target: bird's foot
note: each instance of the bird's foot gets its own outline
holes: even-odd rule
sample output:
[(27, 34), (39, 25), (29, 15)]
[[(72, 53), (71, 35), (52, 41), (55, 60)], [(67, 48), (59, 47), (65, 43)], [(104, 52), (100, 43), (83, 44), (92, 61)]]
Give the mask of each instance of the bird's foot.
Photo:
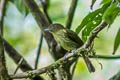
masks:
[(77, 49), (75, 49), (70, 52), (73, 54), (77, 53)]
[(64, 56), (65, 60), (69, 54), (75, 54), (77, 49), (73, 49), (75, 50), (68, 50), (68, 51)]
[(64, 59), (66, 59), (70, 52), (69, 50), (64, 56)]

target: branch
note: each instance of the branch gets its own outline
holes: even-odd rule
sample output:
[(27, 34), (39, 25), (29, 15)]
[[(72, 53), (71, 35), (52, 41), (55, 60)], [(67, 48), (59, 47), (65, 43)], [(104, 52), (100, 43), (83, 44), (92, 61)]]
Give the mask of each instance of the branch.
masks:
[[(79, 56), (82, 57), (82, 56), (80, 56), (79, 54), (69, 54), (66, 58), (62, 58), (56, 61), (56, 62), (48, 66), (40, 69), (37, 69), (37, 70), (30, 71), (32, 74), (36, 74), (36, 75), (42, 74), (47, 72), (47, 70), (50, 70), (50, 69), (57, 69), (60, 66), (66, 63), (68, 63), (69, 61), (72, 61), (76, 56)], [(103, 56), (103, 55), (95, 55), (95, 56), (89, 56), (90, 58), (97, 58), (97, 59), (120, 59), (120, 56)], [(13, 79), (28, 78), (29, 76), (28, 74), (29, 72), (20, 73), (15, 75), (11, 75), (11, 78), (13, 78)], [(71, 59), (71, 60), (70, 59)]]
[[(24, 72), (19, 74), (13, 75), (11, 75), (11, 78), (16, 79), (24, 78), (28, 78), (29, 77), (28, 73), (36, 74), (37, 75), (42, 74), (47, 72), (47, 70), (49, 70), (53, 69), (51, 70), (56, 69), (60, 66), (66, 63), (67, 63), (68, 59), (70, 59), (72, 57), (74, 57), (75, 59), (76, 54), (71, 55), (70, 53), (67, 57), (68, 58), (62, 58), (58, 60), (54, 63), (48, 66), (37, 70), (33, 70), (28, 72)], [(70, 61), (71, 60), (69, 60), (69, 61)]]
[(72, 0), (71, 4), (69, 9), (68, 16), (66, 23), (66, 28), (70, 29), (72, 24), (73, 19), (76, 8), (78, 0)]
[(43, 8), (43, 11), (48, 20), (51, 25), (52, 23), (52, 21), (49, 15), (48, 14), (48, 10), (50, 1), (48, 0), (40, 0), (40, 2)]
[[(4, 47), (2, 39), (0, 39), (0, 80), (2, 79), (3, 80), (13, 80), (11, 79), (10, 78), (7, 71), (6, 64), (4, 51)], [(7, 0), (0, 0), (0, 36), (3, 36), (3, 27), (4, 19), (6, 8), (6, 6)]]
[(43, 33), (43, 35), (47, 41), (48, 43), (49, 46), (50, 44), (53, 39), (52, 35), (48, 32), (44, 32), (44, 29), (48, 27), (50, 23), (49, 22), (47, 18), (39, 9), (34, 0), (24, 0), (26, 4), (26, 5), (29, 9), (34, 17), (40, 28), (42, 33)]

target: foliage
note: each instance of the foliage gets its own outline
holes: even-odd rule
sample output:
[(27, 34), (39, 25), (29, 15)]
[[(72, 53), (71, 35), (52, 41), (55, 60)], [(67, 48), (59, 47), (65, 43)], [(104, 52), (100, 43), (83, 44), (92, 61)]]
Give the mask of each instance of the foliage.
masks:
[[(77, 33), (79, 33), (82, 30), (82, 39), (85, 42), (90, 33), (94, 28), (97, 27), (101, 22), (102, 21), (102, 17), (104, 13), (108, 7), (110, 3), (103, 5), (102, 8), (100, 8), (90, 13), (83, 20), (81, 23), (77, 28), (76, 30)], [(83, 30), (82, 29), (83, 29)]]

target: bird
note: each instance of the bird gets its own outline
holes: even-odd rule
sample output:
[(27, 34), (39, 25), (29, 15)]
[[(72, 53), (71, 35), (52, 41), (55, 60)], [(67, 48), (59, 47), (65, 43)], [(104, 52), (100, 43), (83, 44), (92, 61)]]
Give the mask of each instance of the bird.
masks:
[[(84, 43), (83, 42), (77, 34), (78, 33), (76, 33), (73, 31), (64, 27), (63, 25), (58, 23), (53, 23), (55, 24), (51, 24), (47, 27), (49, 28), (44, 29), (44, 31), (47, 31), (51, 33), (58, 44), (60, 44), (61, 47), (68, 51), (73, 50), (74, 50), (81, 47)], [(85, 62), (89, 72), (95, 72), (95, 69), (88, 57), (84, 54), (82, 54), (82, 56)]]

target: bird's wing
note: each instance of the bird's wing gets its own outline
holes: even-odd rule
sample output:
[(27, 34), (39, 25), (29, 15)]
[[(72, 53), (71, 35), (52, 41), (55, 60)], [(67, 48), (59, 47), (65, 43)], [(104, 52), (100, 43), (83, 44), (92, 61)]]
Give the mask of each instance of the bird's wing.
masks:
[(66, 28), (67, 35), (68, 33), (69, 38), (81, 46), (84, 44), (83, 42), (76, 33), (71, 30), (67, 29)]

